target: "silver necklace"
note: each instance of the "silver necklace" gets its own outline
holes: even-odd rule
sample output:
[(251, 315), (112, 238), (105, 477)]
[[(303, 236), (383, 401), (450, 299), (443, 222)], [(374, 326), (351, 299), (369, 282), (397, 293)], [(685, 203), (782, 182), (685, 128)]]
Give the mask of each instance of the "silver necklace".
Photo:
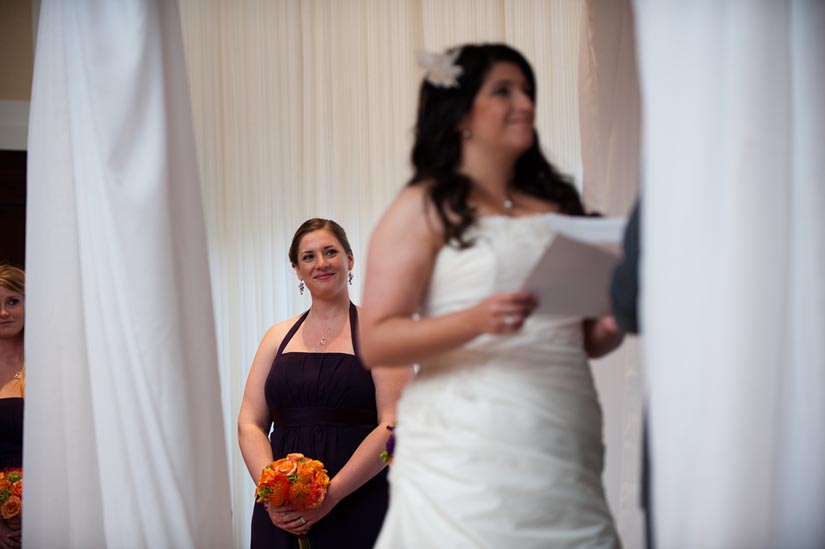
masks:
[(319, 345), (323, 347), (327, 345), (334, 338), (336, 334), (341, 332), (341, 326), (337, 329), (333, 326), (331, 326), (322, 331), (322, 334), (319, 339)]
[(325, 347), (329, 342), (333, 332), (335, 331), (335, 327), (328, 327), (328, 328), (320, 330), (322, 333), (318, 341), (320, 346)]
[(328, 342), (328, 338), (333, 330), (331, 329), (326, 329), (322, 334), (319, 339), (319, 345), (322, 346), (326, 346)]

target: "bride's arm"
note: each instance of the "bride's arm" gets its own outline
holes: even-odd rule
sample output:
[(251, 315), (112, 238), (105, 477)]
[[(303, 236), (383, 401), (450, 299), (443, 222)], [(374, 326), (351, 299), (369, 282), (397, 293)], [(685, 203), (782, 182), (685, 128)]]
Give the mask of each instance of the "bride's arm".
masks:
[(431, 277), (437, 253), (443, 245), (441, 222), (428, 201), (424, 184), (403, 190), (378, 223), (370, 241), (363, 297), (361, 328), (361, 355), (365, 365), (403, 366), (422, 361), (468, 342), (483, 333), (502, 333), (517, 330), (532, 308), (533, 298), (525, 292), (495, 294), (476, 305), (456, 312), (436, 317), (414, 319)]

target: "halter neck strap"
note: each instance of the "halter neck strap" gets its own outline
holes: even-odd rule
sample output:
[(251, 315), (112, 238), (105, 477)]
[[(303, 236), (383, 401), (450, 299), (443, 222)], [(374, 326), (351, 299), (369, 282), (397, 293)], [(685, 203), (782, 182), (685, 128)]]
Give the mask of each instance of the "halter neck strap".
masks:
[[(354, 354), (357, 356), (360, 354), (358, 342), (358, 315), (356, 306), (350, 300), (349, 309), (349, 316), (351, 332), (351, 340)], [(306, 310), (290, 329), (282, 341), (276, 354), (276, 359), (282, 355), (286, 346), (306, 319), (311, 310)]]

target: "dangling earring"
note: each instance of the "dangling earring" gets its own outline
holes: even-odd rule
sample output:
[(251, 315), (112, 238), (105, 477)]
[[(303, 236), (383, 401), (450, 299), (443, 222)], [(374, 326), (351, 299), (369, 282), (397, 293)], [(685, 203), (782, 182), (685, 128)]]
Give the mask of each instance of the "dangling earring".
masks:
[(302, 294), (303, 296), (305, 286), (303, 281), (300, 281), (298, 287), (301, 296)]
[(461, 135), (462, 139), (467, 140), (469, 140), (470, 139), (472, 134), (471, 133), (469, 129), (464, 129), (461, 131)]
[(351, 271), (348, 274), (348, 279), (349, 285), (352, 285), (353, 275)]

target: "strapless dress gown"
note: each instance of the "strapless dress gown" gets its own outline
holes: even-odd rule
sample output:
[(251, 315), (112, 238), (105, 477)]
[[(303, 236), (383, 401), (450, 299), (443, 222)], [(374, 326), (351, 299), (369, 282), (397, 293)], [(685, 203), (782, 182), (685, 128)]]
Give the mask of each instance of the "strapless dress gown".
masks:
[[(390, 507), (376, 546), (380, 549), (439, 547), (478, 548), (529, 548), (620, 547), (601, 481), (604, 455), (601, 411), (583, 344), (582, 319), (534, 314), (515, 335), (483, 335), (461, 347), (423, 363), (418, 377), (407, 386), (399, 403), (395, 453), (390, 473)], [(437, 316), (472, 306), (495, 292), (518, 290), (555, 235), (539, 216), (517, 218), (494, 216), (480, 218), (468, 234), (476, 243), (465, 251), (446, 246), (439, 252), (425, 300), (423, 316)]]

